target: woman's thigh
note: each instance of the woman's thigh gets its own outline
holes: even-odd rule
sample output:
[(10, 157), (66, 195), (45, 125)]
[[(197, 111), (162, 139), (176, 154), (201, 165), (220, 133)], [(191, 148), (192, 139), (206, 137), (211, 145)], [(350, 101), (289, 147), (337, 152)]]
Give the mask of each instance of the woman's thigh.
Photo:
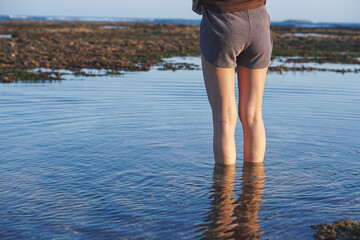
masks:
[(208, 62), (202, 57), (202, 66), (204, 78), (208, 99), (212, 109), (214, 121), (233, 121), (234, 115), (237, 119), (237, 109), (235, 93), (235, 68), (225, 68), (217, 67), (213, 65)]
[(244, 123), (244, 119), (247, 123), (262, 117), (262, 102), (266, 76), (267, 72), (267, 68), (256, 69), (252, 69), (242, 66), (238, 66), (238, 75), (239, 97), (239, 104), (240, 118)]

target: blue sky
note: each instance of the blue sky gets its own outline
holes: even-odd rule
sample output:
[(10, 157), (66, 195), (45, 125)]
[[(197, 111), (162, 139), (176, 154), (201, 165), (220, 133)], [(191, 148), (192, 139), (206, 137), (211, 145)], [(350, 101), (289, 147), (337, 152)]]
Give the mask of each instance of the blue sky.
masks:
[[(191, 11), (191, 0), (0, 0), (0, 15), (6, 15), (10, 14), (19, 15), (34, 15), (57, 16), (85, 16), (108, 17), (126, 17), (149, 18), (177, 18), (194, 19), (201, 18)], [(278, 21), (290, 19), (295, 19), (308, 20), (316, 22), (349, 22), (360, 23), (360, 0), (267, 0), (267, 8), (272, 21)]]

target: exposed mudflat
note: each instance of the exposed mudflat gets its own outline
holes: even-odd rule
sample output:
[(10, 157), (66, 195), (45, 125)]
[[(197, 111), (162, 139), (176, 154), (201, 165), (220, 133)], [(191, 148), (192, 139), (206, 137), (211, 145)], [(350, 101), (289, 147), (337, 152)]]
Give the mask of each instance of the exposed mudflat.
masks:
[[(19, 71), (39, 68), (64, 69), (80, 72), (82, 68), (95, 69), (106, 69), (112, 72), (125, 71), (147, 71), (152, 66), (161, 62), (163, 58), (175, 56), (199, 56), (200, 52), (198, 44), (199, 38), (199, 26), (189, 25), (132, 23), (100, 23), (78, 22), (47, 22), (25, 21), (6, 21), (1, 23), (0, 36), (7, 36), (0, 39), (0, 81), (7, 82), (21, 80), (27, 76)], [(300, 56), (301, 58), (289, 58), (288, 61), (326, 63), (324, 62), (359, 64), (360, 52), (360, 29), (346, 28), (304, 28), (277, 26), (272, 26), (272, 34), (274, 42), (273, 57), (284, 56)], [(301, 71), (318, 69), (275, 67), (270, 67), (269, 71)], [(164, 63), (163, 69), (193, 69), (193, 66), (175, 66)], [(61, 79), (61, 75), (55, 75), (51, 72), (46, 73), (42, 72), (38, 75), (43, 78), (44, 74), (50, 78)]]

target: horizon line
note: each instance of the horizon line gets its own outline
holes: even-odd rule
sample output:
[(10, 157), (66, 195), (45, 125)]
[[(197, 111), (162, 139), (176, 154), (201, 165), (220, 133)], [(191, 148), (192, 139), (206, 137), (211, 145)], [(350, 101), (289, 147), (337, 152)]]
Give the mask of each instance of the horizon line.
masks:
[[(124, 19), (141, 20), (148, 20), (152, 21), (157, 20), (173, 20), (194, 21), (201, 21), (201, 19), (197, 18), (167, 18), (145, 17), (124, 17), (102, 16), (77, 16), (55, 15), (35, 15), (15, 14), (0, 14), (0, 18), (2, 17), (6, 17), (10, 18), (9, 21), (12, 17), (16, 18), (16, 17), (20, 18), (25, 17), (39, 17), (60, 18), (85, 18), (104, 19), (108, 18), (109, 19), (121, 19), (126, 20)], [(317, 21), (313, 21), (305, 19), (288, 19), (284, 20), (278, 20), (272, 21), (270, 22), (276, 23), (289, 22), (293, 23), (297, 23), (322, 24), (353, 24), (360, 25), (360, 22), (345, 22)], [(17, 20), (19, 19), (15, 19), (13, 20)]]

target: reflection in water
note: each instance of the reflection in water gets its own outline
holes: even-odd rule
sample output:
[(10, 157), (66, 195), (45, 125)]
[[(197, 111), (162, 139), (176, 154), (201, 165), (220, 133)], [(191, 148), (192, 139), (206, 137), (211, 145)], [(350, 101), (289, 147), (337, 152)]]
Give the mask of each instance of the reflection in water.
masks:
[(242, 187), (238, 199), (233, 191), (236, 187), (234, 182), (236, 173), (235, 166), (225, 166), (215, 165), (213, 176), (213, 183), (211, 191), (211, 206), (209, 211), (206, 215), (205, 224), (199, 225), (201, 234), (199, 237), (202, 239), (239, 239), (243, 240), (258, 239), (263, 232), (258, 231), (260, 227), (258, 219), (258, 214), (260, 207), (261, 198), (264, 191), (265, 181), (264, 167), (262, 163), (252, 164), (244, 163), (242, 177)]

